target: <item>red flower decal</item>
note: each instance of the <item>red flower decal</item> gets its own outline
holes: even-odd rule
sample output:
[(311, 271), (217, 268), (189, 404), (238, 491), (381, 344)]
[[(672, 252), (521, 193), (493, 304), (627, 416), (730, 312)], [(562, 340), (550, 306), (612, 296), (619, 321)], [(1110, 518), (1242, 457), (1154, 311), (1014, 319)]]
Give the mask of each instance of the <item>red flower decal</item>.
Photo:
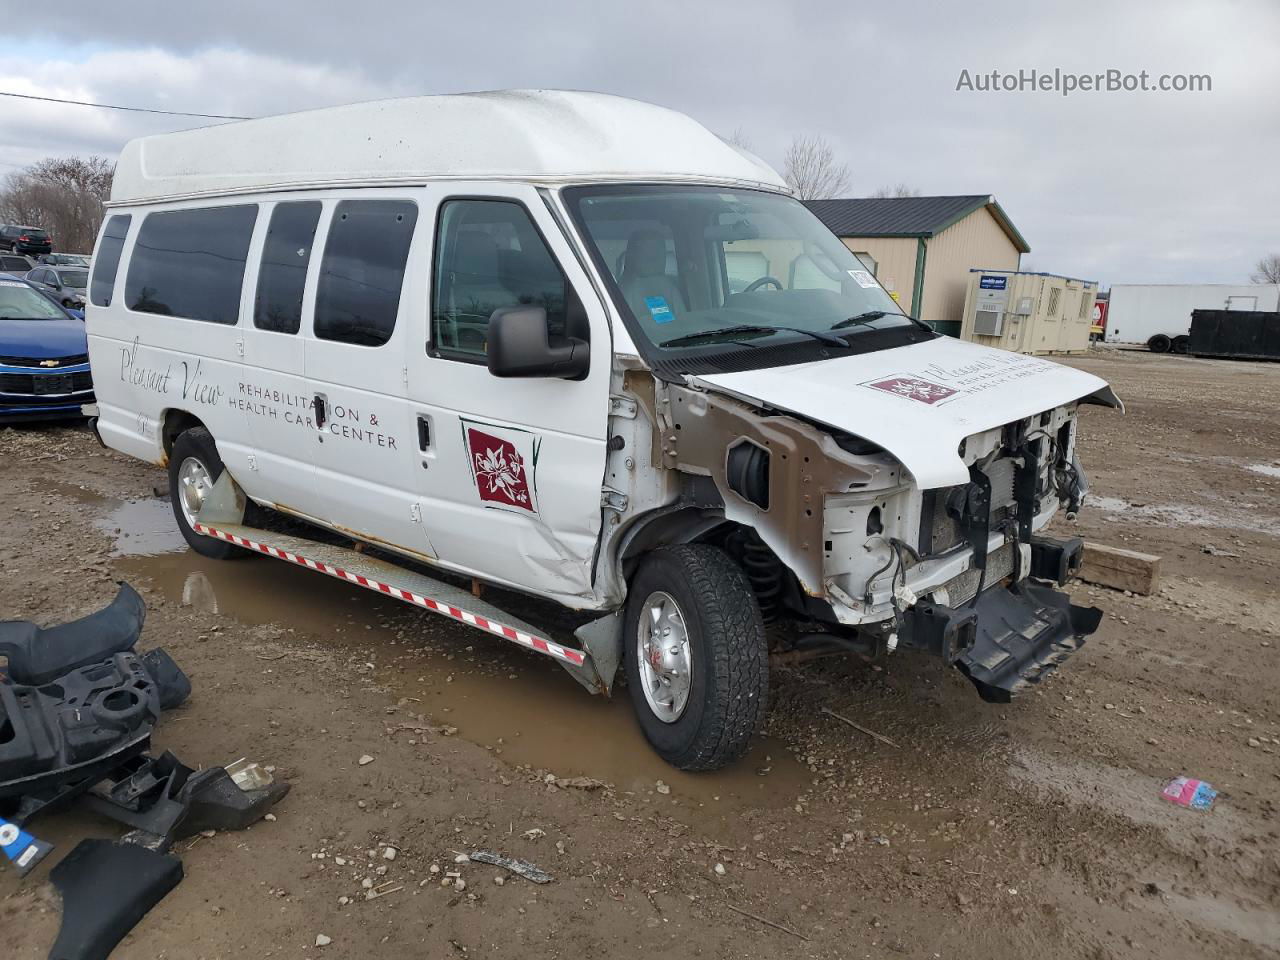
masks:
[(467, 438), (477, 490), (481, 500), (535, 512), (530, 493), (525, 463), (515, 445), (510, 442), (473, 428), (468, 428)]
[(891, 378), (864, 384), (875, 389), (931, 405), (955, 395), (959, 391), (918, 377), (908, 376), (897, 376)]

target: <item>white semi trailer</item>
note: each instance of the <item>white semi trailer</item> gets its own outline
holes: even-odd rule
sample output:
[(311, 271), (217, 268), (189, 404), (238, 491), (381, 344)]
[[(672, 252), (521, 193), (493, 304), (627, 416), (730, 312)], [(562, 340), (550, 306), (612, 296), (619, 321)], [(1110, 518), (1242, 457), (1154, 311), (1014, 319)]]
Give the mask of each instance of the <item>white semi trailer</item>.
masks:
[(1280, 285), (1270, 284), (1227, 285), (1222, 284), (1167, 284), (1163, 285), (1112, 285), (1104, 338), (1107, 343), (1144, 344), (1154, 352), (1187, 352), (1192, 311), (1199, 309), (1257, 311), (1274, 311), (1280, 307)]

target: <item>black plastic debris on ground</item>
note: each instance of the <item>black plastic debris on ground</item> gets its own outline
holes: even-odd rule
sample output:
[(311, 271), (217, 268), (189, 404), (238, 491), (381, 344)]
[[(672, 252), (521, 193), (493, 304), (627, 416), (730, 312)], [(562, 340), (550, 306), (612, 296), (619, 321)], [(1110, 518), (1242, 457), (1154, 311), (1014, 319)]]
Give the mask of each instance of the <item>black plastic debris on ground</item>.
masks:
[(288, 785), (269, 779), (243, 788), (223, 766), (194, 771), (168, 751), (155, 758), (148, 753), (151, 735), (163, 711), (181, 705), (192, 691), (188, 677), (162, 648), (140, 655), (133, 652), (146, 615), (143, 601), (133, 588), (123, 583), (114, 601), (104, 609), (71, 623), (45, 629), (27, 621), (0, 621), (0, 655), (8, 659), (7, 675), (0, 675), (0, 823), (17, 836), (31, 819), (79, 803), (132, 829), (119, 841), (85, 839), (53, 869), (49, 877), (63, 896), (63, 923), (51, 956), (55, 960), (103, 959), (134, 925), (183, 878), (181, 862), (167, 852), (175, 840), (207, 830), (241, 830), (255, 822), (288, 792)]
[(62, 896), (63, 916), (59, 933), (50, 954), (50, 960), (106, 960), (112, 950), (152, 907), (165, 897), (183, 878), (183, 866), (177, 857), (132, 844), (98, 839), (85, 839), (51, 870), (50, 879)]
[(114, 601), (105, 608), (78, 620), (51, 628), (42, 628), (29, 621), (0, 621), (0, 655), (7, 658), (9, 679), (15, 683), (37, 686), (45, 684), (76, 668), (103, 660), (116, 653), (132, 650), (140, 634), (145, 617), (145, 603), (130, 585), (122, 583)]

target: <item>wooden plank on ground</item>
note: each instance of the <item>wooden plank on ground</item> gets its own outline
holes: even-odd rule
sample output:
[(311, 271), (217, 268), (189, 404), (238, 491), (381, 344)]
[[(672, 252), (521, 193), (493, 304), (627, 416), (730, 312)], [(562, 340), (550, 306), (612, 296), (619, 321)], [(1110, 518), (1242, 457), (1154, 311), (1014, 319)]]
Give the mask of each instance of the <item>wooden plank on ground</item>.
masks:
[(1081, 580), (1119, 590), (1127, 590), (1135, 594), (1152, 595), (1159, 589), (1160, 557), (1143, 553), (1086, 541), (1084, 548), (1084, 558), (1078, 575)]

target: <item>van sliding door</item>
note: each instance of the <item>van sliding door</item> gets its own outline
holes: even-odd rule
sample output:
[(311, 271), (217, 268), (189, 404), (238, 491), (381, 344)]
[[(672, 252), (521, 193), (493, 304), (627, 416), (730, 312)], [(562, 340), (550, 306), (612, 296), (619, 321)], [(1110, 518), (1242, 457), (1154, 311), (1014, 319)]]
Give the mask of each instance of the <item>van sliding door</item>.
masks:
[(406, 400), (406, 345), (420, 338), (425, 307), (421, 286), (405, 279), (425, 276), (428, 269), (427, 241), (419, 236), (419, 190), (352, 190), (336, 195), (329, 209), (314, 283), (311, 336), (304, 341), (304, 364), (311, 405), (315, 493), (321, 518), (359, 539), (389, 544), (430, 558), (430, 542), (422, 533), (416, 478), (416, 433)]

